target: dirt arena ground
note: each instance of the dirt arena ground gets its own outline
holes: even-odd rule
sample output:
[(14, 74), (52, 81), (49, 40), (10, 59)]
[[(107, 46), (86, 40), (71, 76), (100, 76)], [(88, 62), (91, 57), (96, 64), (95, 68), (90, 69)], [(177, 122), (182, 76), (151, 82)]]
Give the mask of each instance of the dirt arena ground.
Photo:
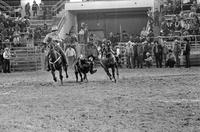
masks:
[(54, 83), (52, 80), (51, 74), (47, 72), (29, 72), (5, 74), (0, 74), (0, 132), (200, 132), (200, 68), (194, 67), (190, 69), (181, 68), (179, 69), (158, 69), (154, 68), (150, 69), (135, 69), (131, 70), (125, 69), (120, 69), (120, 78), (116, 84), (109, 81), (102, 69), (98, 69), (97, 73), (93, 75), (89, 75), (89, 83), (74, 83), (75, 77), (72, 71), (69, 72), (70, 78), (64, 81), (64, 86), (60, 86), (59, 83)]

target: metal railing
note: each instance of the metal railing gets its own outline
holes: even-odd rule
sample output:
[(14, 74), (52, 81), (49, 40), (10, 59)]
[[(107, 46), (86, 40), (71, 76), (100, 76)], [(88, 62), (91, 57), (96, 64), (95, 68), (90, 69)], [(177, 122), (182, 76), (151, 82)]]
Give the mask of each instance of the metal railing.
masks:
[(1, 5), (5, 7), (5, 10), (7, 7), (8, 10), (11, 9), (10, 5), (9, 5), (5, 2), (2, 0), (0, 2)]

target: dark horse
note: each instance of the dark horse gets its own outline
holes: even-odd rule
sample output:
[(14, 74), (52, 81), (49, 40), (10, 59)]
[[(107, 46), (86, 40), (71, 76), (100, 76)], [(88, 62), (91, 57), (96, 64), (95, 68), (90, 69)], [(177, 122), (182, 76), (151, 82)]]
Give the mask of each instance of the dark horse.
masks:
[[(103, 68), (110, 79), (110, 80), (114, 79), (115, 84), (116, 83), (115, 70), (116, 70), (117, 77), (119, 77), (118, 65), (116, 59), (115, 55), (111, 52), (109, 52), (101, 50), (99, 60), (100, 58), (100, 64)], [(113, 70), (112, 71), (112, 75), (110, 74), (109, 69)]]
[[(90, 72), (92, 74), (96, 72), (96, 70), (93, 71), (93, 62), (94, 58), (95, 57), (91, 56), (89, 57), (87, 58), (89, 59), (83, 59), (77, 58), (77, 59), (74, 65), (76, 80), (77, 83), (78, 81), (78, 74), (80, 75), (81, 81), (82, 83), (85, 79), (88, 83), (87, 74), (88, 73)], [(82, 73), (84, 76), (85, 77), (82, 77)]]
[[(53, 46), (53, 44), (51, 44), (50, 46), (49, 55), (48, 53), (49, 60), (49, 64), (53, 78), (54, 81), (57, 82), (57, 79), (55, 73), (56, 70), (59, 71), (59, 75), (61, 83), (62, 86), (63, 84), (63, 79), (62, 70), (62, 66), (64, 69), (66, 74), (66, 78), (68, 78), (67, 67), (67, 65), (63, 63), (63, 59), (64, 59), (62, 55), (63, 54), (58, 51), (61, 50), (59, 47)], [(55, 49), (56, 47), (57, 49), (57, 50)]]

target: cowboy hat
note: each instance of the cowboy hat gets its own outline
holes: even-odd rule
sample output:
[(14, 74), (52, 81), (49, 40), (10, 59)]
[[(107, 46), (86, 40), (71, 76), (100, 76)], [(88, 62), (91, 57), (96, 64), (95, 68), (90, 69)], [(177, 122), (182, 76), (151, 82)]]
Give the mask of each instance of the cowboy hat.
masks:
[(147, 51), (146, 56), (149, 56), (151, 54), (148, 52)]
[(8, 46), (7, 48), (6, 46), (5, 50), (9, 50)]

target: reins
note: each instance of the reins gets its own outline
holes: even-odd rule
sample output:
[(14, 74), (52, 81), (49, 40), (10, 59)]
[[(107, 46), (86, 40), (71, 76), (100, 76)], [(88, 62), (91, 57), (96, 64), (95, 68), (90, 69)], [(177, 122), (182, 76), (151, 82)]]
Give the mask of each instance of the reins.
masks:
[(54, 69), (56, 69), (55, 65), (61, 58), (61, 56), (59, 52), (58, 52), (54, 49), (59, 56), (53, 63), (50, 59), (49, 62), (49, 63), (53, 65)]

